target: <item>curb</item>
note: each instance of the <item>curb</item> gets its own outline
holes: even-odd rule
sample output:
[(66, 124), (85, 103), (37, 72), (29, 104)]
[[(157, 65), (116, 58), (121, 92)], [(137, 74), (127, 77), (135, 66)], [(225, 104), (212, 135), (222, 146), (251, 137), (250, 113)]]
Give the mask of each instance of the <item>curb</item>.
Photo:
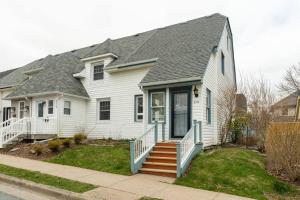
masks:
[(68, 191), (50, 186), (40, 184), (25, 180), (20, 179), (2, 174), (0, 174), (0, 181), (22, 187), (27, 189), (32, 190), (36, 192), (48, 195), (59, 199), (68, 200), (87, 200), (82, 195), (74, 192)]

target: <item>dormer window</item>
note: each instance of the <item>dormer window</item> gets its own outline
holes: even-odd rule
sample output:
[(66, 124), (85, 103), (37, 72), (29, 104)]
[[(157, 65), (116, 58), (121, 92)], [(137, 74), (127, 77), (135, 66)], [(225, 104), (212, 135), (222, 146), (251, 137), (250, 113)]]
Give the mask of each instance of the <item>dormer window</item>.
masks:
[(104, 64), (102, 63), (98, 63), (94, 65), (93, 68), (93, 76), (94, 80), (99, 80), (103, 79), (104, 71), (103, 73)]

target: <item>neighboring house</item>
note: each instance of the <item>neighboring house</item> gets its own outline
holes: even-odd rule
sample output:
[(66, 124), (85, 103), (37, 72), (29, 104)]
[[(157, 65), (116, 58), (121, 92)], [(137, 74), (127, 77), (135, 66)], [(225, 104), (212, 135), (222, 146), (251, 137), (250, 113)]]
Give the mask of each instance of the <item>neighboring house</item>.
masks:
[(202, 122), (202, 139), (204, 147), (219, 144), (219, 129), (222, 119), (222, 108), (217, 107), (217, 99), (221, 89), (230, 84), (236, 85), (236, 77), (234, 59), (232, 32), (227, 17), (219, 14), (209, 16), (117, 39), (108, 39), (102, 43), (64, 53), (46, 57), (32, 62), (13, 71), (0, 79), (0, 89), (10, 88), (5, 100), (11, 102), (11, 115), (24, 124), (24, 119), (31, 124), (30, 135), (56, 135), (60, 137), (70, 137), (75, 133), (84, 132), (91, 138), (125, 138), (129, 139), (141, 136), (155, 121), (164, 124), (164, 131), (167, 140), (180, 139), (191, 129), (193, 119)]
[(300, 92), (295, 92), (282, 99), (276, 103), (272, 106), (273, 120), (273, 121), (278, 122), (291, 122), (296, 120), (297, 116), (297, 103), (298, 99), (300, 96)]

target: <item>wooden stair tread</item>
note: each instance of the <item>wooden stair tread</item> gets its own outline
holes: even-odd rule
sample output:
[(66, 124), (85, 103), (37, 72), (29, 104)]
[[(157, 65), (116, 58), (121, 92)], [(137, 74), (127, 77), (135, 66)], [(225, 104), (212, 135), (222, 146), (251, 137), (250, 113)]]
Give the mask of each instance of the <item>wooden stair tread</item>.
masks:
[(169, 170), (159, 169), (145, 168), (141, 168), (140, 171), (145, 171), (154, 172), (169, 173), (175, 173), (176, 175), (177, 171), (175, 170)]
[(152, 156), (147, 157), (149, 158), (156, 159), (161, 159), (172, 160), (176, 160), (176, 158), (168, 157)]
[(176, 152), (160, 151), (151, 151), (151, 153), (155, 153), (168, 154), (176, 154)]
[(153, 147), (162, 148), (167, 148), (176, 149), (176, 146), (155, 146)]
[(144, 164), (155, 165), (171, 166), (178, 166), (174, 163), (168, 163), (154, 162), (146, 162), (148, 161), (144, 162)]

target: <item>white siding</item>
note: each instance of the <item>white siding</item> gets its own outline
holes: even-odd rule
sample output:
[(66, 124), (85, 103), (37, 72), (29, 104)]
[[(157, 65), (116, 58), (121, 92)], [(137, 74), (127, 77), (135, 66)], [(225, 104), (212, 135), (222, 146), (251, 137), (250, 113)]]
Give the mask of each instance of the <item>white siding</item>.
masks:
[[(79, 133), (85, 133), (86, 131), (86, 100), (84, 99), (77, 98), (73, 97), (63, 96), (59, 98), (58, 103), (58, 104), (59, 134), (60, 137), (72, 137), (74, 134)], [(65, 115), (64, 112), (64, 101), (70, 101), (71, 103), (71, 114), (69, 115)]]
[[(86, 133), (92, 138), (126, 138), (133, 138), (143, 134), (144, 130), (143, 126), (143, 122), (134, 122), (134, 95), (143, 94), (143, 91), (137, 86), (148, 71), (148, 68), (133, 69), (131, 70), (113, 73), (111, 74), (104, 72), (104, 79), (96, 81), (92, 80), (92, 63), (86, 63), (86, 68), (84, 73), (86, 77), (82, 82), (91, 99), (87, 102), (86, 113), (87, 124)], [(101, 121), (97, 118), (98, 114), (97, 103), (100, 98), (110, 98), (110, 104), (111, 108), (110, 113), (110, 121)], [(106, 66), (111, 60), (107, 59), (103, 61)]]

